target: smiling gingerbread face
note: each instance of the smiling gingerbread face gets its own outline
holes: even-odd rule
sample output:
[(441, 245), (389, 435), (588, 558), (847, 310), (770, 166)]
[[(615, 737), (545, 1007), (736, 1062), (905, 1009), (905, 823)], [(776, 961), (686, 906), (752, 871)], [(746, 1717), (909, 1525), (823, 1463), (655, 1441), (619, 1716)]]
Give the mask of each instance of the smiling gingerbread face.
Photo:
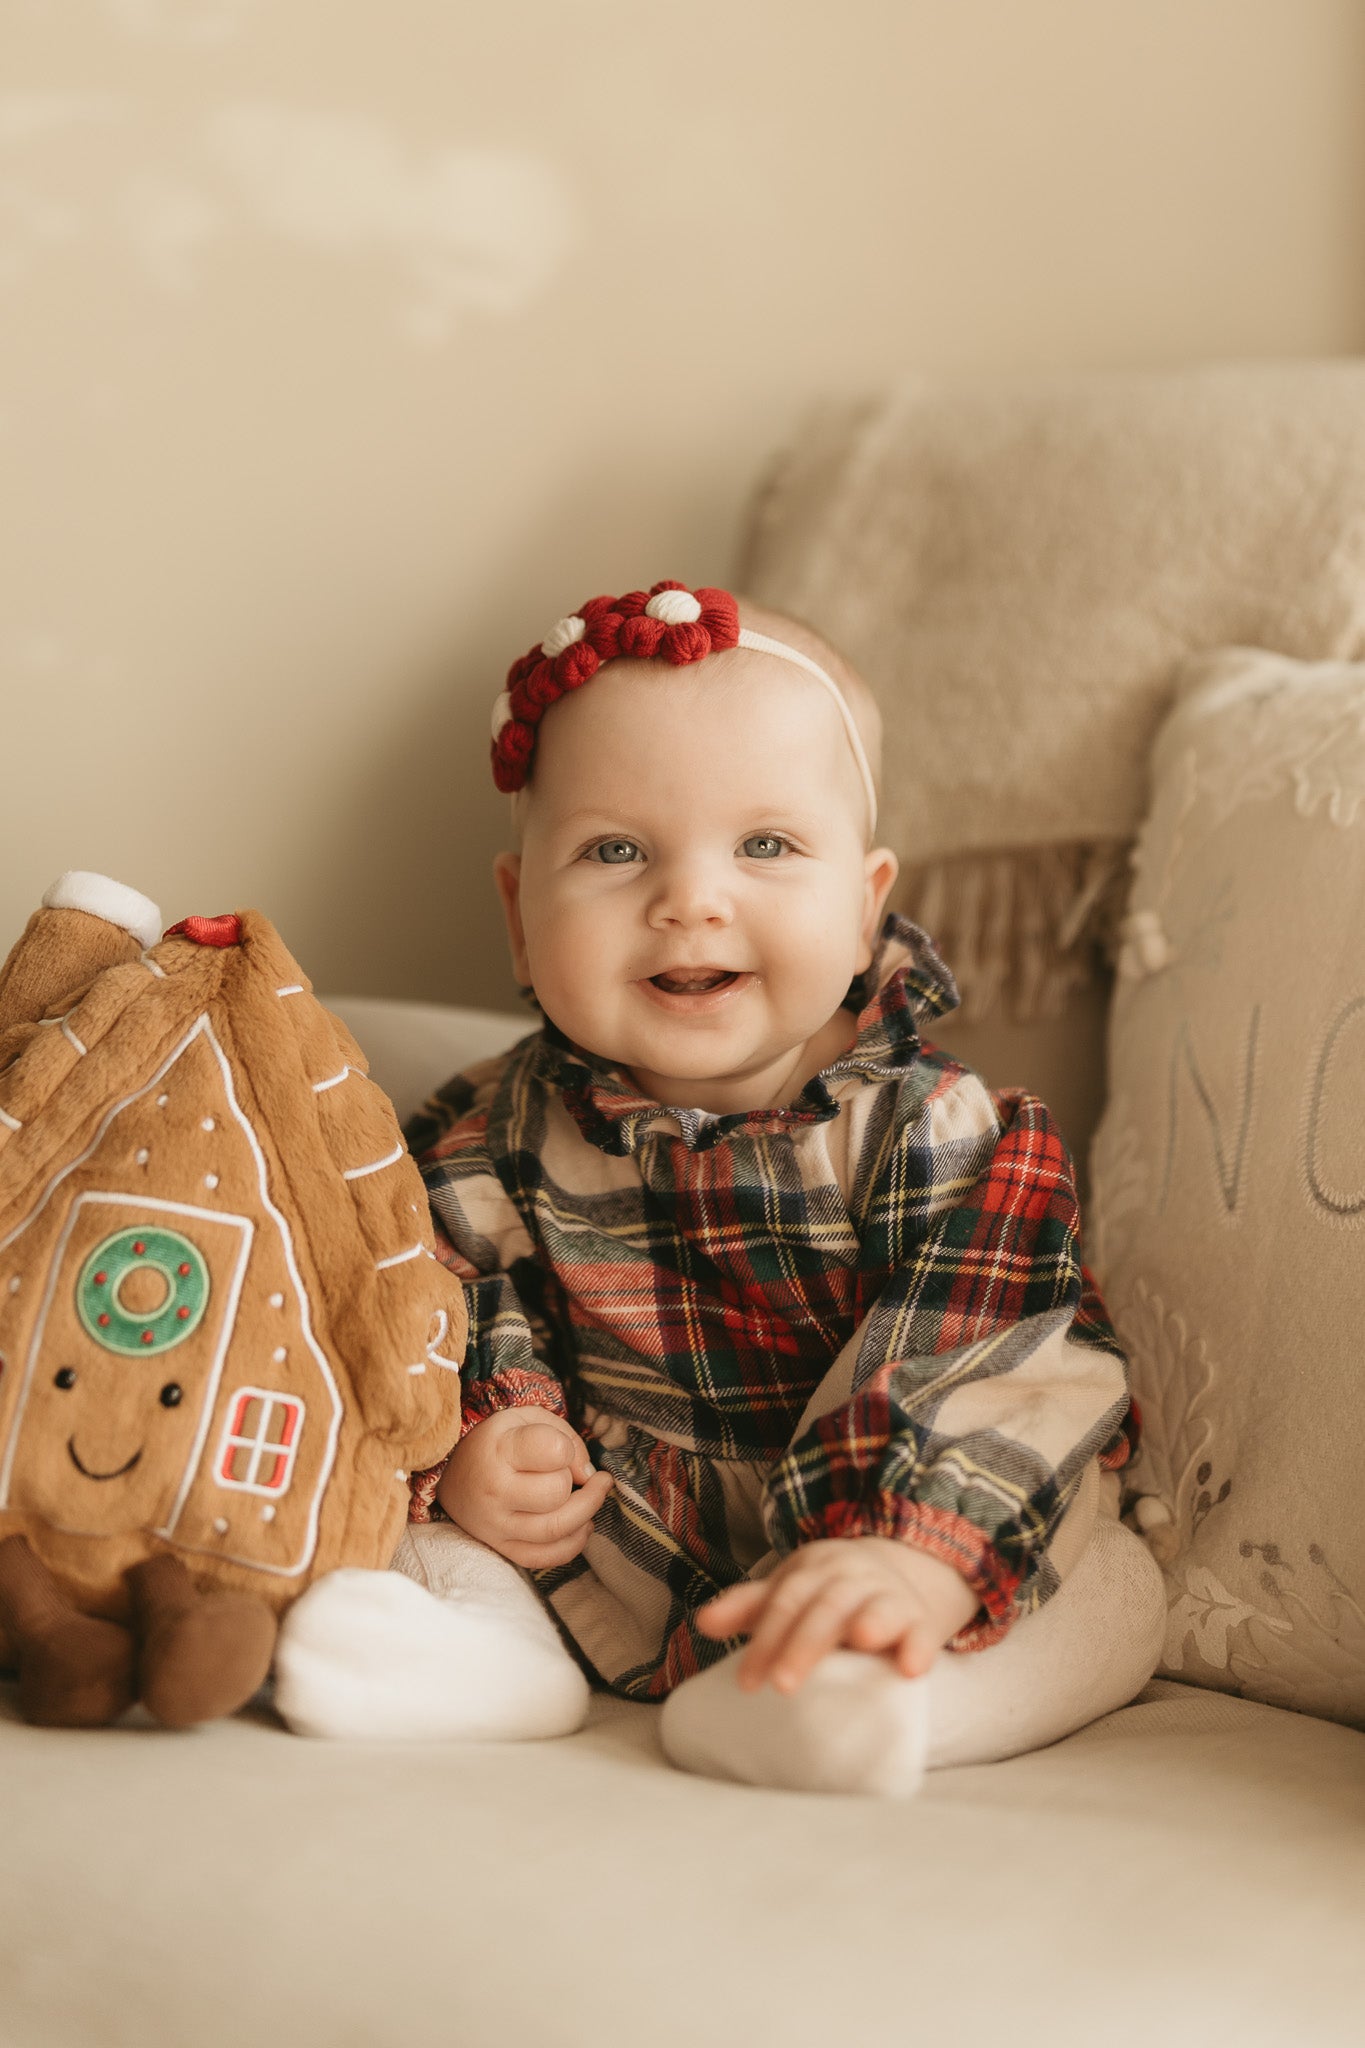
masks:
[(26, 1359), (18, 1420), (5, 1460), (8, 1504), (70, 1534), (101, 1535), (169, 1527), (203, 1436), (220, 1374), (228, 1306), (238, 1290), (252, 1232), (248, 1219), (88, 1189), (75, 1197), (55, 1245), (48, 1282)]

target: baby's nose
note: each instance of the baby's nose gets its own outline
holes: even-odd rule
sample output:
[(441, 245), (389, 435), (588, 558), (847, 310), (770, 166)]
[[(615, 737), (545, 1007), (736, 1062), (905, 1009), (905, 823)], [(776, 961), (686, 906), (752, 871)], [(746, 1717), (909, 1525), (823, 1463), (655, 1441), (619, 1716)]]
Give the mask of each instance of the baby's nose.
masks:
[(660, 925), (678, 924), (682, 926), (725, 925), (732, 921), (733, 905), (725, 881), (715, 864), (702, 860), (671, 862), (658, 871), (656, 889), (650, 910), (651, 921)]

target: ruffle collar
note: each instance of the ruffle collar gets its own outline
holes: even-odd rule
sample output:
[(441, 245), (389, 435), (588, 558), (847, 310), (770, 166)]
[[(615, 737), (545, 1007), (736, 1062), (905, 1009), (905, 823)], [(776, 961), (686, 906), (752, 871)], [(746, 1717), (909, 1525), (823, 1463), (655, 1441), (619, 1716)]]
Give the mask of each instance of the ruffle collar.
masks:
[(642, 1095), (621, 1069), (577, 1047), (546, 1019), (535, 1055), (537, 1076), (559, 1092), (584, 1138), (611, 1155), (632, 1155), (647, 1136), (680, 1136), (691, 1150), (705, 1150), (732, 1135), (759, 1136), (834, 1119), (846, 1082), (875, 1083), (903, 1078), (910, 1073), (921, 1049), (919, 1024), (950, 1012), (959, 1002), (955, 981), (927, 935), (909, 920), (893, 912), (886, 917), (871, 966), (852, 983), (842, 1005), (857, 1016), (856, 1042), (812, 1079), (793, 1103), (780, 1107), (724, 1114), (666, 1106)]

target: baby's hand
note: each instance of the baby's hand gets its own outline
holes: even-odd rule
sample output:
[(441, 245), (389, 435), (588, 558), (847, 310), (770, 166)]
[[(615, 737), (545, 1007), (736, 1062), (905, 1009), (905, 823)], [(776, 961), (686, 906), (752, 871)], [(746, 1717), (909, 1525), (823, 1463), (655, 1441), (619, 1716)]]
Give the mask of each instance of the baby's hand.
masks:
[(453, 1522), (521, 1568), (539, 1569), (562, 1564), (577, 1556), (586, 1542), (592, 1520), (613, 1485), (609, 1474), (594, 1470), (583, 1442), (569, 1423), (545, 1408), (525, 1407), (498, 1411), (473, 1427), (458, 1443), (437, 1487), (437, 1498)]
[(925, 1674), (943, 1645), (970, 1620), (980, 1604), (977, 1595), (954, 1569), (898, 1540), (867, 1536), (813, 1541), (791, 1553), (769, 1577), (737, 1583), (701, 1608), (696, 1620), (703, 1633), (716, 1639), (746, 1633), (752, 1637), (738, 1667), (738, 1681), (745, 1690), (757, 1689), (767, 1678), (782, 1692), (796, 1691), (823, 1656), (836, 1647), (889, 1654), (906, 1678)]

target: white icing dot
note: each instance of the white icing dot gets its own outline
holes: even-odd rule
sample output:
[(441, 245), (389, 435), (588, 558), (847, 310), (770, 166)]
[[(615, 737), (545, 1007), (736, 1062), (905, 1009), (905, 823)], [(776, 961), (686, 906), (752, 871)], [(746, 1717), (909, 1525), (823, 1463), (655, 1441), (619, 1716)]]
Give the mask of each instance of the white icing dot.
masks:
[(219, 1184), (219, 1176), (211, 1173), (204, 1177), (204, 1186), (210, 1190), (216, 1189)]
[(287, 1354), (286, 1348), (281, 1346), (274, 1349), (272, 1354), (273, 1362), (279, 1364), (285, 1361)]
[(136, 1163), (140, 1165), (144, 1165), (148, 1162), (150, 1154), (148, 1148), (143, 1148), (139, 1149), (135, 1155)]
[(169, 1095), (164, 1093), (157, 1097), (156, 1104), (159, 1108), (164, 1108), (169, 1103)]
[(284, 1294), (277, 1292), (269, 1295), (269, 1305), (277, 1309), (282, 1308), (284, 1301)]
[(274, 1520), (276, 1515), (276, 1509), (274, 1504), (268, 1503), (263, 1505), (260, 1512), (261, 1518), (264, 1522), (270, 1522)]
[(403, 1469), (397, 1469), (394, 1474), (396, 1482), (406, 1483), (409, 1474)]
[(10, 1279), (8, 1286), (8, 1290), (11, 1295), (15, 1295), (20, 1291), (21, 1283), (20, 1277), (16, 1276)]
[(206, 1132), (212, 1132), (216, 1127), (214, 1118), (207, 1117), (201, 1120), (200, 1129)]
[(689, 591), (669, 589), (658, 593), (649, 600), (645, 607), (646, 615), (666, 624), (690, 623), (698, 620), (701, 614), (701, 606), (697, 598)]
[(581, 616), (575, 614), (561, 617), (544, 637), (541, 644), (541, 652), (547, 658), (552, 659), (583, 638), (586, 630), (586, 623)]
[(213, 1526), (214, 1532), (221, 1535), (227, 1533), (229, 1526), (229, 1522), (224, 1518), (220, 1517), (214, 1520)]

